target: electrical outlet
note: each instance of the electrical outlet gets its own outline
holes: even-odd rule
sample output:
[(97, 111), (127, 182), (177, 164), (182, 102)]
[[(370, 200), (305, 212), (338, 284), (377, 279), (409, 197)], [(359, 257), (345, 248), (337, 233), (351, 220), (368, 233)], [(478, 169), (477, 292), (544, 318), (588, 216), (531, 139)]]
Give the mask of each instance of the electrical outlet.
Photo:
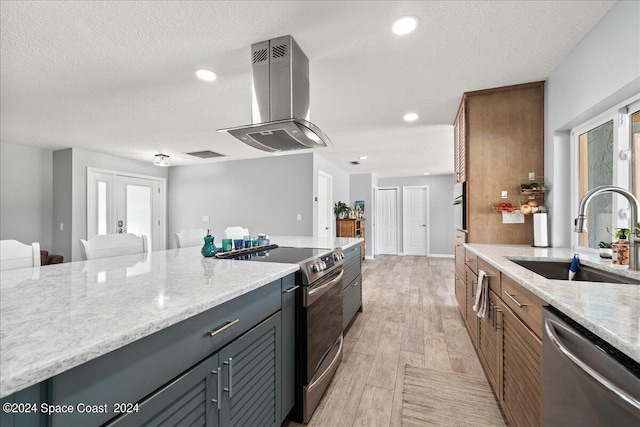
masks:
[(508, 195), (507, 191), (503, 190), (502, 192), (501, 190), (501, 197), (502, 199), (506, 199), (508, 196)]
[(63, 230), (64, 226), (64, 224), (62, 223), (60, 223), (59, 227), (61, 231)]
[(529, 172), (528, 177), (529, 180), (532, 181), (536, 179), (536, 177), (535, 172)]
[(302, 220), (302, 216), (301, 214), (297, 214), (297, 221), (301, 221)]

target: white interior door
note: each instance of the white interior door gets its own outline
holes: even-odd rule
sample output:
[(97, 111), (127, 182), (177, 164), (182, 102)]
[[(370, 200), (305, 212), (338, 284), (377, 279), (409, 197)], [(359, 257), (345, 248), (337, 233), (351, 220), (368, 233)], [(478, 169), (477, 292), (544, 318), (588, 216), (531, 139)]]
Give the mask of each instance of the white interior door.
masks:
[(378, 213), (376, 222), (377, 232), (377, 254), (390, 254), (397, 255), (397, 189), (378, 189)]
[(166, 239), (164, 221), (166, 202), (164, 195), (165, 180), (151, 177), (132, 176), (115, 172), (96, 170), (89, 167), (87, 185), (88, 190), (87, 199), (87, 239), (97, 234), (132, 233), (138, 235), (146, 235), (148, 240), (148, 247), (154, 251), (166, 249)]
[(317, 181), (318, 185), (317, 216), (317, 238), (326, 238), (335, 236), (333, 229), (333, 223), (332, 202), (333, 198), (332, 193), (332, 176), (321, 171), (318, 171), (318, 177)]
[(428, 215), (428, 187), (403, 187), (403, 253), (406, 255), (428, 255), (429, 220)]

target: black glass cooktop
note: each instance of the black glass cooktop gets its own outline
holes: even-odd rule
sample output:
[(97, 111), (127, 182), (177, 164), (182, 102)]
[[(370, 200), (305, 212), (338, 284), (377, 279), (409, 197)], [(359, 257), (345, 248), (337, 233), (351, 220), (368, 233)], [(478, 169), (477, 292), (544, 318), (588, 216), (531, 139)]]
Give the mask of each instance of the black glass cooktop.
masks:
[(331, 251), (330, 249), (305, 248), (283, 247), (278, 247), (265, 251), (260, 251), (254, 254), (240, 255), (235, 259), (263, 262), (285, 263), (296, 264), (321, 255)]

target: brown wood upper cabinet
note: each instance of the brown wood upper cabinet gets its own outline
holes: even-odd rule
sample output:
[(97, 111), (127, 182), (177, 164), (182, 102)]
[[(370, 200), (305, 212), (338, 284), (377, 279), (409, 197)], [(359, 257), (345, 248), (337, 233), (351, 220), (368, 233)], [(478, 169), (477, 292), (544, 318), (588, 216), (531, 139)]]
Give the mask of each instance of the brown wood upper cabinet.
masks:
[(530, 172), (534, 172), (538, 178), (543, 176), (544, 94), (544, 81), (464, 93), (454, 124), (454, 181), (467, 183), (467, 243), (533, 244), (532, 216), (526, 215), (524, 224), (503, 224), (501, 214), (493, 212), (491, 206), (501, 201), (501, 192), (506, 191), (512, 196), (520, 195), (519, 181), (527, 180)]

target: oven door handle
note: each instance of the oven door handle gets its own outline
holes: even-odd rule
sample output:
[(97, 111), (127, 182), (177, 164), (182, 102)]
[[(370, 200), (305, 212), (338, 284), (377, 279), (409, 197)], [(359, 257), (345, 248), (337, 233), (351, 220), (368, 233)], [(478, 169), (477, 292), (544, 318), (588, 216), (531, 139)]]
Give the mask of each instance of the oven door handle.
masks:
[(320, 298), (334, 286), (342, 281), (344, 270), (341, 270), (339, 274), (335, 277), (326, 283), (305, 292), (305, 302), (304, 307), (308, 307)]

